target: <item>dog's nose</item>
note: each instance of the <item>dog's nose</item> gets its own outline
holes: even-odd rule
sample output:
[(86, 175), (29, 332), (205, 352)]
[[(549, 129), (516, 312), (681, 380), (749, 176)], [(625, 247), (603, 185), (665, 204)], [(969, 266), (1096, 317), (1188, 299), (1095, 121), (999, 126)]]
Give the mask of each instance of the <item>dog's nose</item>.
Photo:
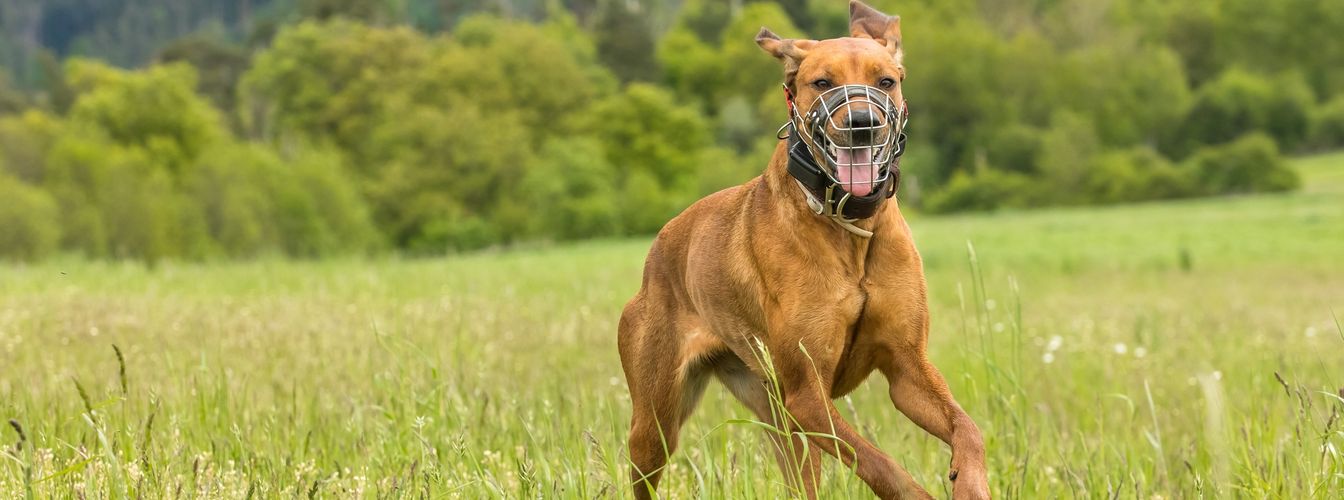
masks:
[(864, 109), (858, 110), (851, 110), (845, 114), (842, 125), (846, 128), (872, 128), (880, 125), (876, 116), (870, 110)]

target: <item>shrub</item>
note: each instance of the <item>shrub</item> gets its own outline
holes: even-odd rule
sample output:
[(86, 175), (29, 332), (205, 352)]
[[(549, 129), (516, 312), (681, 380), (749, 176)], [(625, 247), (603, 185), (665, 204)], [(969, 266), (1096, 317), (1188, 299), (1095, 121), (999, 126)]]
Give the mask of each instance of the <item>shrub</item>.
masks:
[(1042, 146), (1042, 133), (1038, 130), (1031, 127), (1019, 124), (1015, 124), (1004, 127), (992, 136), (985, 146), (986, 159), (990, 163), (1004, 170), (1026, 174), (1035, 173)]
[(368, 249), (377, 240), (366, 207), (348, 178), (338, 155), (306, 150), (287, 160), (265, 147), (245, 144), (221, 144), (213, 148), (198, 161), (186, 185), (204, 218), (210, 237), (227, 256), (252, 256), (274, 252), (302, 258)]
[(28, 185), (0, 171), (0, 200), (5, 200), (0, 205), (0, 258), (20, 260), (32, 260), (44, 257), (52, 253), (56, 248), (60, 235), (56, 203), (50, 195), (37, 187)]
[(484, 248), (498, 242), (500, 237), (494, 226), (482, 217), (464, 213), (459, 210), (443, 214), (425, 223), (421, 229), (407, 245), (407, 249), (416, 254), (440, 254), (447, 250), (468, 250)]
[(926, 197), (928, 210), (935, 212), (947, 212), (967, 210), (987, 210), (1025, 205), (1036, 183), (1030, 178), (1021, 174), (985, 168), (969, 175), (963, 172), (956, 173), (944, 188)]
[(48, 169), (46, 183), (59, 205), (64, 247), (97, 257), (133, 258), (153, 261), (166, 256), (194, 254), (203, 247), (202, 232), (182, 196), (175, 192), (174, 183), (167, 169), (142, 151), (113, 144), (94, 132), (66, 134), (53, 145), (47, 160)]
[(1103, 150), (1092, 123), (1086, 116), (1068, 112), (1061, 112), (1052, 117), (1052, 126), (1042, 134), (1037, 168), (1041, 174), (1037, 179), (1049, 187), (1050, 191), (1043, 201), (1054, 203), (1087, 203), (1086, 184), (1092, 160)]
[(1131, 149), (1110, 151), (1100, 155), (1093, 161), (1089, 172), (1088, 193), (1094, 202), (1108, 203), (1188, 197), (1198, 194), (1199, 189), (1189, 173), (1174, 166), (1168, 159), (1150, 147), (1136, 147)]
[(1313, 114), (1310, 141), (1312, 147), (1323, 149), (1344, 147), (1344, 95), (1340, 95), (1316, 109)]
[(590, 138), (548, 141), (530, 167), (523, 183), (525, 198), (531, 206), (532, 234), (563, 239), (576, 239), (589, 237), (614, 235), (620, 233), (620, 218), (614, 186), (615, 170), (603, 157), (601, 144)]
[(1194, 150), (1201, 145), (1227, 143), (1250, 132), (1261, 131), (1273, 138), (1285, 149), (1296, 149), (1307, 135), (1309, 120), (1309, 112), (1314, 101), (1311, 90), (1300, 77), (1286, 76), (1274, 79), (1267, 79), (1239, 69), (1232, 69), (1223, 73), (1219, 78), (1204, 85), (1197, 92), (1192, 106), (1184, 118), (1173, 151), (1179, 156)]
[(74, 60), (69, 63), (71, 77), (82, 89), (70, 111), (71, 122), (96, 127), (117, 144), (137, 147), (150, 152), (153, 158), (175, 172), (190, 162), (212, 143), (226, 134), (220, 114), (206, 100), (195, 93), (197, 77), (194, 69), (184, 64), (151, 66), (148, 70), (133, 72), (113, 69), (96, 62)]
[(1208, 194), (1224, 194), (1290, 190), (1300, 186), (1300, 180), (1296, 172), (1287, 166), (1273, 140), (1264, 134), (1252, 133), (1227, 144), (1202, 148), (1187, 161), (1186, 166), (1193, 174), (1201, 189)]
[(62, 122), (53, 116), (39, 110), (29, 110), (19, 116), (7, 116), (0, 119), (0, 163), (10, 174), (27, 183), (37, 185), (42, 184), (46, 171), (46, 156), (50, 147), (62, 129)]

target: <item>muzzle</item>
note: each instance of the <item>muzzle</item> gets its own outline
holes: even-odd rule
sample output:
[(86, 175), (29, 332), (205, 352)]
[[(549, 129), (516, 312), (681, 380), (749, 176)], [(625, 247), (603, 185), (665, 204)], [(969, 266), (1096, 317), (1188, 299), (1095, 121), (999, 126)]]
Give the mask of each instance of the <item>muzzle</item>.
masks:
[(806, 115), (800, 115), (787, 88), (791, 119), (784, 127), (788, 127), (789, 171), (809, 196), (809, 204), (817, 214), (831, 217), (844, 224), (873, 216), (884, 201), (894, 195), (899, 183), (899, 158), (904, 152), (906, 138), (904, 131), (908, 118), (905, 103), (897, 104), (884, 90), (864, 85), (846, 85), (831, 89), (818, 96)]

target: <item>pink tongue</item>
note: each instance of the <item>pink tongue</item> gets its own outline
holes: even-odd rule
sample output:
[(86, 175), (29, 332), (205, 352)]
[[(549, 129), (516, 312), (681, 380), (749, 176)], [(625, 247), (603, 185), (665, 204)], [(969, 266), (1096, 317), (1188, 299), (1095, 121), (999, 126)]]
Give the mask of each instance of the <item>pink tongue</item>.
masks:
[(841, 183), (842, 187), (856, 196), (866, 196), (874, 190), (874, 182), (877, 176), (877, 170), (872, 163), (872, 148), (848, 149), (841, 149), (836, 150), (837, 168), (837, 178)]

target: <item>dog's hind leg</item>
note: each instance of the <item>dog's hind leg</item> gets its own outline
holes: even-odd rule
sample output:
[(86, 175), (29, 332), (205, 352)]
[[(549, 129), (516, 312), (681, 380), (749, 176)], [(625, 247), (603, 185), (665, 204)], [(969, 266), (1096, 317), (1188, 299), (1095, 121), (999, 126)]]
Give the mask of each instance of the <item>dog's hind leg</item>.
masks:
[(683, 360), (679, 325), (662, 314), (651, 314), (637, 298), (628, 306), (620, 321), (618, 342), (632, 402), (632, 418), (628, 444), (632, 469), (631, 476), (634, 496), (639, 499), (652, 498), (665, 467), (676, 449), (681, 425), (693, 410), (706, 384), (708, 373), (703, 362), (695, 359)]
[(817, 485), (820, 479), (821, 449), (816, 446), (810, 446), (802, 435), (792, 432), (797, 430), (790, 419), (784, 417), (782, 401), (771, 399), (770, 388), (760, 376), (753, 372), (739, 359), (734, 356), (726, 356), (715, 367), (715, 374), (728, 390), (762, 422), (775, 428), (769, 434), (772, 449), (789, 486), (813, 500), (817, 498)]

